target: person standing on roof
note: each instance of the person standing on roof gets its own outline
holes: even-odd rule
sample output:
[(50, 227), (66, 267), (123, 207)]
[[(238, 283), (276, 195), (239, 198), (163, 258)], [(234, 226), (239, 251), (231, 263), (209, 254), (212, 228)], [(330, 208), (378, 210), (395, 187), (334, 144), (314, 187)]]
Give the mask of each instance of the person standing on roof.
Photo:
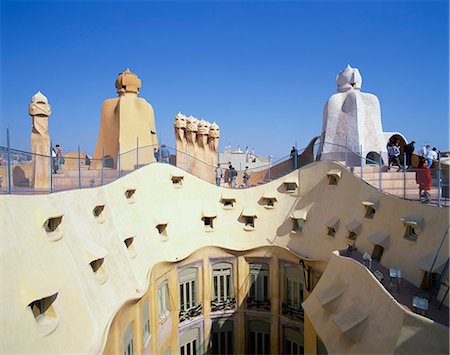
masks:
[(418, 153), (419, 156), (422, 157), (426, 158), (428, 153), (428, 151), (430, 147), (430, 145), (425, 145), (427, 146), (422, 147)]
[(427, 161), (427, 165), (429, 169), (431, 169), (433, 164), (433, 160), (438, 160), (438, 154), (436, 146), (435, 148), (434, 146), (432, 150), (428, 150), (427, 156), (426, 157)]
[(249, 187), (249, 183), (250, 175), (248, 166), (246, 166), (243, 174), (243, 182), (245, 187), (247, 188)]
[(298, 152), (295, 146), (292, 146), (292, 148), (290, 154), (292, 161), (292, 167), (294, 170), (297, 169), (297, 162)]
[(63, 150), (58, 143), (57, 145), (56, 143), (56, 154), (58, 162), (58, 170), (62, 170), (62, 164), (64, 164), (64, 155)]
[(404, 145), (404, 150), (406, 158), (405, 164), (405, 168), (408, 167), (410, 167), (412, 164), (412, 155), (414, 151), (415, 147), (414, 148), (415, 141), (413, 141), (408, 144)]
[(419, 196), (421, 203), (428, 203), (430, 200), (430, 194), (429, 192), (431, 188), (432, 179), (431, 175), (430, 170), (427, 165), (427, 162), (425, 158), (421, 156), (419, 159), (419, 164), (417, 168), (416, 175), (416, 182), (419, 186)]
[(218, 162), (217, 167), (215, 170), (216, 182), (217, 187), (218, 186), (220, 186), (222, 177), (223, 176), (222, 172), (222, 168), (221, 170), (220, 165)]
[(161, 162), (165, 163), (169, 163), (170, 153), (169, 149), (167, 148), (165, 144), (164, 143), (161, 147), (160, 153), (161, 157)]

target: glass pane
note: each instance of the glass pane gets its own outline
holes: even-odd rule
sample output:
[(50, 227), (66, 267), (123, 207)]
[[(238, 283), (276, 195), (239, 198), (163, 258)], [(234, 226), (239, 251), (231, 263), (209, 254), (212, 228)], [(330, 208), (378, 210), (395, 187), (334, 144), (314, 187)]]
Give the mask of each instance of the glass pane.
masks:
[(224, 275), (220, 276), (220, 287), (219, 300), (224, 300), (224, 276), (222, 276)]
[(184, 286), (182, 283), (180, 286), (180, 306), (181, 310), (184, 310)]
[(267, 300), (269, 298), (268, 295), (268, 276), (265, 275), (264, 278), (264, 291), (263, 296), (264, 300)]
[(196, 303), (196, 295), (195, 290), (196, 292), (195, 284), (195, 280), (191, 282), (191, 294), (192, 292), (191, 301), (191, 307), (195, 307)]
[(191, 302), (190, 295), (190, 284), (188, 281), (185, 285), (186, 289), (186, 298), (185, 309), (187, 310), (191, 308), (190, 305), (190, 300)]
[(285, 354), (292, 354), (291, 349), (291, 344), (290, 340), (286, 340), (285, 345), (285, 351), (284, 349)]
[(214, 281), (213, 296), (213, 300), (217, 300), (218, 298), (218, 276), (214, 276), (213, 281)]
[(180, 349), (180, 355), (184, 355), (185, 353), (185, 349), (183, 345)]
[(256, 334), (255, 332), (251, 332), (250, 335), (249, 353), (252, 354), (256, 353)]
[(264, 352), (260, 351), (263, 349), (263, 334), (259, 332), (257, 334), (257, 348), (256, 352), (257, 354), (261, 354)]
[(255, 298), (255, 285), (256, 279), (255, 275), (250, 275), (250, 297)]
[(193, 355), (196, 355), (197, 346), (196, 344), (196, 340), (193, 340), (192, 351)]
[(264, 354), (270, 354), (270, 335), (268, 334), (264, 334)]
[(214, 332), (212, 335), (212, 354), (217, 354), (219, 353), (218, 342), (218, 333)]
[(291, 305), (292, 303), (292, 296), (291, 298), (292, 287), (290, 279), (286, 279), (286, 283), (287, 287), (286, 292), (286, 298), (288, 305)]
[(225, 297), (228, 299), (231, 298), (231, 284), (230, 286), (231, 281), (231, 277), (232, 276), (228, 275), (226, 277), (226, 293)]
[(227, 339), (226, 348), (225, 348), (223, 353), (226, 354), (231, 354), (233, 351), (233, 342), (232, 331), (228, 331), (227, 334)]
[(191, 355), (191, 345), (192, 344), (188, 343), (186, 345), (186, 353), (187, 355)]
[(299, 293), (298, 282), (293, 282), (293, 287), (294, 285), (293, 290), (294, 288), (293, 293), (294, 298), (293, 303), (295, 304), (293, 304), (296, 308), (298, 305), (298, 297)]
[(220, 353), (222, 354), (226, 354), (226, 338), (226, 334), (225, 332), (221, 332), (220, 335)]

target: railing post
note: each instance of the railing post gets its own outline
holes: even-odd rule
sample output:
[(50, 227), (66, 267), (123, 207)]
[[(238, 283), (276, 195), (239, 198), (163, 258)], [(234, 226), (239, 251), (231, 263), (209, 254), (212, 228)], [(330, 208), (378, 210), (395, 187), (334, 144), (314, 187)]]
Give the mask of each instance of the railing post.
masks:
[(438, 183), (438, 194), (437, 198), (438, 202), (438, 206), (441, 207), (441, 167), (440, 152), (438, 155), (438, 177), (437, 175)]
[(78, 181), (79, 187), (81, 190), (81, 169), (80, 152), (80, 145), (78, 145)]
[(53, 160), (52, 151), (52, 147), (53, 145), (51, 141), (50, 142), (49, 156), (50, 164), (50, 177), (49, 181), (50, 185), (50, 193), (54, 192), (53, 191), (53, 164), (54, 164)]
[(403, 198), (406, 199), (406, 170), (405, 166), (406, 160), (406, 152), (404, 152), (404, 156), (403, 171), (403, 183), (404, 191)]
[(381, 151), (378, 153), (380, 153), (379, 160), (379, 190), (381, 193), (382, 189), (382, 160)]
[(272, 161), (271, 158), (272, 158), (269, 154), (269, 169), (268, 173), (269, 177), (269, 181), (271, 181), (271, 165)]
[(136, 154), (136, 169), (140, 168), (139, 167), (139, 137), (137, 137)]
[(10, 195), (11, 193), (11, 164), (10, 149), (10, 145), (9, 128), (7, 128), (7, 174), (8, 186), (7, 191)]
[(120, 141), (118, 144), (118, 149), (117, 164), (118, 173), (118, 177), (119, 179), (121, 174), (120, 161)]
[(360, 176), (362, 180), (363, 178), (363, 158), (362, 145), (360, 145)]
[(101, 185), (105, 184), (104, 183), (104, 159), (105, 161), (104, 156), (104, 144), (102, 147), (102, 160), (101, 177)]

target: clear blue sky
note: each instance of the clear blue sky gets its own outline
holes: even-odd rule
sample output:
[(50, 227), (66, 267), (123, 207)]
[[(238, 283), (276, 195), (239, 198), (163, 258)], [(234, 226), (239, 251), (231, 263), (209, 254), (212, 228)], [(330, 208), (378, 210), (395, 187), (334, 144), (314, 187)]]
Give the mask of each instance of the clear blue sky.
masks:
[(278, 157), (288, 154), (295, 141), (300, 149), (321, 132), (323, 104), (336, 90), (335, 75), (348, 64), (359, 68), (363, 78), (363, 91), (374, 93), (380, 98), (384, 131), (399, 131), (419, 145), (428, 143), (442, 150), (449, 148), (449, 6), (447, 1), (351, 1), (327, 1), (153, 2), (149, 1), (125, 2), (108, 1), (92, 2), (29, 2), (1, 1), (1, 108), (0, 145), (6, 145), (6, 126), (10, 127), (12, 146), (29, 151), (31, 120), (26, 111), (31, 96), (39, 89), (49, 98), (53, 113), (50, 118), (50, 133), (53, 141), (72, 151), (80, 143), (82, 151), (93, 152), (97, 139), (102, 101), (116, 96), (114, 82), (118, 73), (128, 68), (137, 73), (144, 83), (140, 94), (154, 107), (158, 134), (166, 144), (174, 146), (173, 117), (178, 112), (217, 122), (221, 128), (221, 150), (226, 145), (254, 146), (258, 153)]

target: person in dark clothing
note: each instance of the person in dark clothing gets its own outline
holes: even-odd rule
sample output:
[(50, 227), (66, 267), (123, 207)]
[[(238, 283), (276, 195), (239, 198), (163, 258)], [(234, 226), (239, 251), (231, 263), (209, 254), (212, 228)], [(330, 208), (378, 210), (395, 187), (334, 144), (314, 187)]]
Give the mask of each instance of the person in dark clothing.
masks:
[(295, 146), (293, 146), (291, 150), (290, 154), (292, 161), (292, 167), (294, 170), (297, 169), (297, 162), (298, 152)]
[(415, 145), (415, 141), (412, 141), (411, 143), (404, 145), (404, 150), (406, 157), (405, 167), (409, 167), (408, 168), (412, 165), (412, 155), (414, 151), (415, 148), (414, 143)]

